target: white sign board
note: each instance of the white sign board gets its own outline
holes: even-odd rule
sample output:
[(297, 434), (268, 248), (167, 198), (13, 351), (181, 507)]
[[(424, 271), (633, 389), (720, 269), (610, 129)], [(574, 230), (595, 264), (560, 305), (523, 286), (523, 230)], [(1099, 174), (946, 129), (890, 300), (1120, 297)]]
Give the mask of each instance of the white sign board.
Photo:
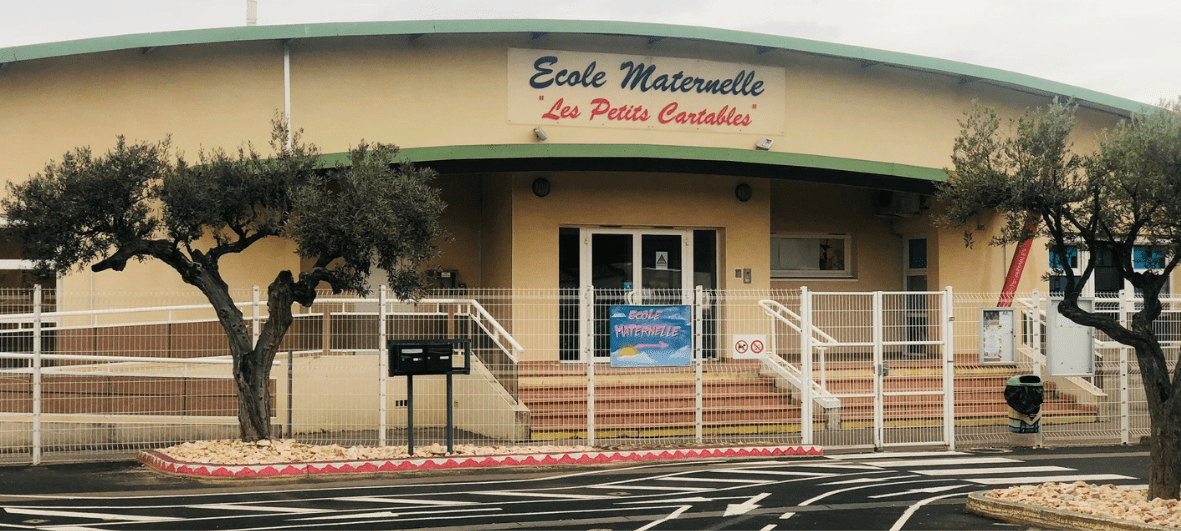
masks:
[(785, 132), (786, 72), (784, 68), (750, 63), (722, 62), (659, 56), (590, 52), (509, 48), (508, 53), (508, 119), (509, 123), (547, 126), (552, 125), (672, 131), (776, 135)]
[(767, 346), (766, 336), (759, 334), (733, 334), (732, 351), (732, 357), (735, 359), (760, 359), (765, 357)]
[[(1051, 298), (1048, 303), (1046, 329), (1046, 346), (1047, 368), (1048, 376), (1091, 376), (1094, 372), (1094, 328), (1080, 325), (1059, 314), (1058, 306), (1062, 302), (1062, 298)], [(1090, 312), (1093, 308), (1093, 300), (1080, 298), (1077, 303), (1080, 309)]]
[(1015, 340), (1014, 309), (1010, 307), (997, 307), (993, 308), (980, 308), (980, 361), (982, 365), (1001, 364), (1012, 364), (1015, 360)]

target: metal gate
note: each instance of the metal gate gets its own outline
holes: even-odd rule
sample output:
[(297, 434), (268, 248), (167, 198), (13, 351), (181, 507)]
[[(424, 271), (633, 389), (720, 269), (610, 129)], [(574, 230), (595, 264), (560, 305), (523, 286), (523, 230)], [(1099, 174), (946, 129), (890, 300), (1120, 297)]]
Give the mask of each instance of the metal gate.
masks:
[(812, 433), (816, 443), (828, 447), (874, 447), (938, 444), (954, 448), (954, 374), (951, 323), (951, 289), (941, 292), (876, 292), (864, 293), (802, 292), (801, 316), (806, 326), (823, 333), (802, 334), (803, 367), (812, 379), (841, 401), (839, 416), (829, 414), (824, 429)]

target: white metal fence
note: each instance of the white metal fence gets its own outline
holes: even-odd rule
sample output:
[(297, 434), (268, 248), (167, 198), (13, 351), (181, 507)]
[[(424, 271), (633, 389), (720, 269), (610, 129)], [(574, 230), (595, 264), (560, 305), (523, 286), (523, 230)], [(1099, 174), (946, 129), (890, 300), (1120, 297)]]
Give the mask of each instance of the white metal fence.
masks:
[[(1098, 335), (1094, 376), (1052, 379), (1044, 372), (1046, 298), (1035, 293), (1017, 297), (1017, 357), (1011, 364), (985, 365), (979, 357), (980, 308), (996, 305), (997, 295), (942, 292), (819, 293), (801, 290), (683, 292), (679, 290), (599, 291), (583, 290), (444, 290), (417, 301), (321, 296), (311, 308), (300, 308), (271, 373), (275, 436), (290, 436), (309, 444), (405, 445), (407, 438), (407, 379), (387, 376), (386, 340), (468, 338), (474, 351), (471, 375), (456, 376), (453, 403), (456, 442), (489, 445), (552, 443), (627, 446), (775, 443), (867, 448), (905, 445), (982, 446), (1011, 444), (1003, 393), (1006, 380), (1016, 374), (1040, 374), (1047, 382), (1041, 438), (1044, 444), (1136, 442), (1148, 432), (1147, 414), (1134, 353)], [(236, 400), (225, 336), (208, 306), (198, 293), (39, 293), (10, 291), (0, 294), (6, 314), (0, 315), (0, 462), (16, 463), (125, 457), (135, 451), (191, 440), (231, 438), (237, 435)], [(687, 367), (613, 367), (608, 362), (608, 308), (615, 304), (685, 304), (691, 308), (694, 358)], [(447, 407), (442, 377), (421, 377), (414, 380), (414, 436), (417, 445), (443, 441)], [(1158, 331), (1174, 364), (1181, 341), (1181, 300), (1168, 300)], [(255, 333), (267, 316), (258, 289), (233, 293)], [(1138, 304), (1127, 296), (1104, 301), (1101, 308), (1127, 317)], [(752, 337), (760, 352), (737, 351)]]

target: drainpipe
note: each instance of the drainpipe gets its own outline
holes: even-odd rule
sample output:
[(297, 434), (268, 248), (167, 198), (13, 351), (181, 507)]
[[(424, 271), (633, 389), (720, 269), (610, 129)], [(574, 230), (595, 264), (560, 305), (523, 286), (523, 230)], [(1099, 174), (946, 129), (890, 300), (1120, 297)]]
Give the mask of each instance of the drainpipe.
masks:
[(287, 127), (287, 132), (286, 147), (289, 152), (292, 148), (293, 136), (291, 121), (291, 96), (290, 73), (290, 39), (283, 41), (284, 69), (284, 117)]

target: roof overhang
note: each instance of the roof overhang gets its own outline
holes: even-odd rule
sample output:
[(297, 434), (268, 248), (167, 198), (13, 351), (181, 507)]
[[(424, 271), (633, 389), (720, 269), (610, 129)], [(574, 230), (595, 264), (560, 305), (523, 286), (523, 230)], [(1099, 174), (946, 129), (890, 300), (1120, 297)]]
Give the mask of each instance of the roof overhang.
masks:
[[(929, 194), (934, 192), (936, 183), (946, 180), (947, 176), (943, 169), (803, 154), (724, 148), (655, 145), (609, 144), (509, 144), (404, 148), (399, 153), (405, 160), (431, 168), (442, 174), (547, 172), (571, 171), (671, 173), (736, 176), (826, 183), (876, 189)], [(347, 163), (347, 152), (322, 155), (325, 164)]]
[(850, 60), (866, 68), (899, 68), (953, 77), (963, 83), (983, 83), (1049, 98), (1071, 99), (1082, 106), (1123, 116), (1156, 110), (1153, 106), (1130, 100), (1023, 74), (948, 60), (854, 46), (781, 36), (711, 28), (647, 23), (562, 20), (441, 20), (250, 26), (126, 35), (4, 48), (0, 48), (0, 65), (13, 62), (128, 49), (150, 50), (159, 47), (231, 42), (387, 35), (416, 40), (428, 35), (465, 34), (519, 34), (528, 39), (551, 38), (556, 35), (574, 34), (646, 39), (649, 44), (670, 40), (706, 41), (748, 47), (757, 55), (788, 51)]

